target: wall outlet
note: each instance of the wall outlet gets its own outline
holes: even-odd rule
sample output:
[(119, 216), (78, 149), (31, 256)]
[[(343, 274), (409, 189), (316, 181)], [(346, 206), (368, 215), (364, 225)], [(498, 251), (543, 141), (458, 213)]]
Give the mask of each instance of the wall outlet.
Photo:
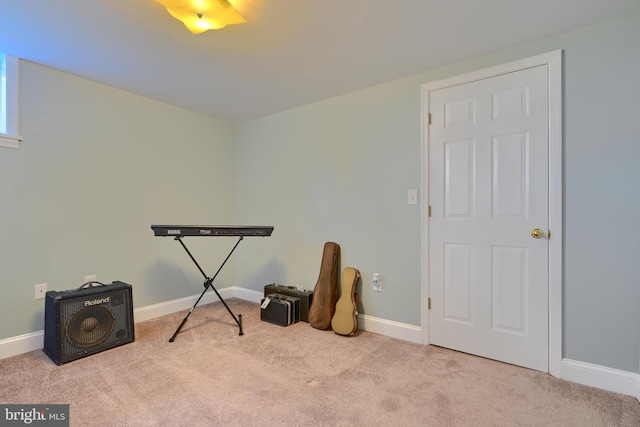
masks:
[(39, 284), (35, 285), (35, 300), (44, 299), (47, 291), (47, 283), (42, 283), (44, 284)]
[(97, 281), (97, 276), (95, 275), (87, 275), (89, 276), (84, 276), (84, 279), (83, 284), (94, 281)]
[(373, 290), (379, 292), (381, 292), (382, 288), (382, 278), (379, 273), (373, 273), (372, 278), (373, 286)]

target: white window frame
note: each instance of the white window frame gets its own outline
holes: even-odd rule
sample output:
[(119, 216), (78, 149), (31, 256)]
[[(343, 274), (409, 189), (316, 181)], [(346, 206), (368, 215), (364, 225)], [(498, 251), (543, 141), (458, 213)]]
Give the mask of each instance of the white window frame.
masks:
[(7, 133), (0, 133), (0, 147), (19, 148), (19, 143), (23, 138), (19, 135), (18, 128), (18, 79), (18, 58), (6, 54), (6, 121), (7, 119), (6, 128)]

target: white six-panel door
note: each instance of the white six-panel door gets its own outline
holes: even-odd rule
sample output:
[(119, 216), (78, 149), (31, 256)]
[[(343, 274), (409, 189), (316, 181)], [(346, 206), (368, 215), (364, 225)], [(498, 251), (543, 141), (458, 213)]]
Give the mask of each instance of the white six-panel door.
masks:
[(429, 343), (543, 371), (548, 371), (549, 343), (549, 234), (549, 98), (548, 65), (539, 66), (429, 92), (428, 108), (431, 118), (428, 128), (428, 195), (431, 214), (428, 220), (429, 294), (431, 305), (429, 312)]

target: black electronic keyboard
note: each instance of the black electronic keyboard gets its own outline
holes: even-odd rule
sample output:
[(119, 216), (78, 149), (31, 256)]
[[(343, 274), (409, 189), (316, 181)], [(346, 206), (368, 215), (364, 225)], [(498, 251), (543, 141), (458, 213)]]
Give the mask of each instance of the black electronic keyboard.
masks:
[[(169, 341), (173, 342), (193, 311), (201, 300), (207, 290), (211, 288), (216, 294), (218, 298), (224, 305), (239, 327), (239, 335), (243, 335), (242, 318), (241, 314), (236, 317), (217, 290), (213, 285), (214, 280), (240, 242), (247, 236), (271, 236), (274, 226), (214, 226), (192, 225), (150, 225), (156, 236), (167, 237), (172, 237), (179, 242), (204, 277), (204, 289), (196, 301), (191, 309), (184, 318)], [(188, 236), (237, 236), (238, 240), (222, 263), (213, 277), (208, 277), (184, 243), (182, 237)]]
[(154, 232), (155, 236), (170, 237), (197, 236), (261, 236), (265, 237), (271, 235), (274, 228), (273, 226), (214, 226), (192, 225), (150, 225)]

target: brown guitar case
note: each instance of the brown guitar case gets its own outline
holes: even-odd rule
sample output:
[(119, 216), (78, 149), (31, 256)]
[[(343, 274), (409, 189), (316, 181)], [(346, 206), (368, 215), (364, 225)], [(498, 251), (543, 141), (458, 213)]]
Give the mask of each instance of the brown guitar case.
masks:
[(356, 289), (360, 276), (360, 272), (356, 269), (351, 267), (347, 267), (343, 270), (342, 277), (342, 290), (341, 295), (336, 304), (336, 310), (331, 322), (332, 328), (336, 334), (348, 336), (356, 332), (358, 328), (357, 315), (357, 293)]
[(313, 299), (309, 311), (309, 322), (311, 326), (317, 329), (330, 329), (331, 323), (338, 297), (337, 278), (339, 270), (340, 252), (340, 247), (337, 243), (331, 242), (326, 242), (324, 246), (322, 259), (319, 276), (313, 292)]

